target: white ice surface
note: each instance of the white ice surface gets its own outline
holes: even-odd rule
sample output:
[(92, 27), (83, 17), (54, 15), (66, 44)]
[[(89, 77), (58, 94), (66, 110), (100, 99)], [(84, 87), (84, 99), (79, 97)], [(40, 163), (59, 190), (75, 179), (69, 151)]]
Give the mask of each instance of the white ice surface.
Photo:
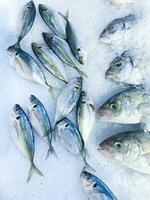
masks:
[[(57, 158), (52, 157), (45, 161), (47, 146), (40, 138), (36, 137), (36, 145), (35, 162), (44, 174), (44, 179), (35, 174), (29, 184), (25, 183), (29, 168), (29, 163), (15, 146), (10, 137), (11, 132), (13, 129), (10, 119), (10, 114), (15, 103), (18, 103), (26, 110), (29, 95), (34, 94), (45, 104), (52, 121), (55, 107), (54, 102), (47, 91), (44, 87), (29, 81), (23, 79), (11, 68), (7, 56), (6, 49), (16, 41), (17, 27), (17, 20), (21, 8), (28, 1), (22, 0), (0, 0), (0, 95), (0, 187), (0, 200), (71, 200), (87, 200), (81, 185), (79, 174), (83, 166), (82, 162), (71, 156), (61, 147), (59, 143), (55, 143), (55, 149), (59, 157)], [(104, 79), (104, 75), (109, 63), (115, 55), (120, 53), (128, 48), (132, 50), (135, 49), (139, 56), (147, 58), (145, 62), (149, 63), (148, 58), (150, 50), (150, 0), (134, 0), (135, 4), (123, 5), (119, 8), (114, 6), (107, 0), (40, 0), (42, 1), (35, 0), (36, 7), (39, 2), (50, 6), (55, 9), (64, 13), (69, 9), (70, 13), (70, 20), (74, 26), (83, 46), (88, 51), (88, 58), (86, 64), (81, 68), (87, 72), (88, 78), (84, 82), (84, 89), (88, 91), (93, 98), (97, 109), (107, 98), (116, 92), (122, 89), (122, 86), (116, 85)], [(126, 126), (106, 124), (97, 122), (88, 143), (88, 147), (91, 159), (89, 161), (92, 166), (96, 168), (97, 174), (110, 188), (119, 200), (148, 200), (150, 197), (150, 177), (133, 171), (121, 166), (105, 157), (97, 152), (97, 146), (103, 139), (121, 130), (134, 129), (136, 126)], [(139, 19), (138, 24), (130, 31), (127, 34), (123, 40), (119, 41), (111, 48), (107, 45), (100, 43), (99, 38), (100, 33), (109, 22), (114, 19), (130, 13), (135, 13)], [(33, 28), (22, 42), (22, 47), (27, 51), (32, 53), (30, 45), (31, 42), (42, 41), (41, 32), (49, 30), (43, 22), (37, 12), (36, 20)]]

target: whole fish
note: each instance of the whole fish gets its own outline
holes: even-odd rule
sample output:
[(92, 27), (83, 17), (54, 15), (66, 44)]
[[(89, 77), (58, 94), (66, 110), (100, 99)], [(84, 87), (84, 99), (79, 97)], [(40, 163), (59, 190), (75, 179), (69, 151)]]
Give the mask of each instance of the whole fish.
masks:
[(55, 116), (54, 125), (59, 121), (66, 117), (73, 109), (75, 107), (80, 96), (81, 91), (82, 87), (82, 79), (81, 77), (78, 77), (74, 78), (66, 84), (64, 88), (63, 88), (56, 101), (56, 109)]
[(80, 64), (84, 64), (85, 61), (87, 57), (87, 53), (85, 51), (81, 46), (78, 39), (76, 34), (69, 20), (68, 19), (69, 15), (68, 17), (69, 12), (66, 17), (65, 15), (64, 17), (64, 15), (60, 13), (60, 14), (66, 21), (66, 38), (69, 45), (73, 54), (80, 63)]
[(143, 84), (143, 80), (142, 75), (138, 66), (139, 65), (135, 65), (132, 57), (128, 51), (124, 51), (121, 55), (116, 57), (110, 64), (108, 69), (105, 74), (106, 79), (109, 79), (115, 82), (117, 82), (132, 85), (141, 85)]
[(55, 152), (52, 145), (52, 129), (50, 120), (47, 112), (43, 104), (40, 102), (38, 98), (37, 98), (33, 95), (31, 95), (29, 99), (30, 103), (29, 107), (28, 105), (29, 114), (29, 118), (31, 122), (32, 126), (36, 132), (39, 136), (47, 141), (49, 145), (49, 148), (47, 153), (47, 157), (48, 157), (50, 153), (55, 153)]
[(35, 19), (36, 13), (36, 9), (33, 1), (29, 1), (24, 7), (23, 10), (21, 22), (21, 27), (20, 34), (19, 34), (17, 43), (21, 43), (20, 42), (30, 30), (32, 27)]
[(77, 109), (77, 117), (78, 127), (81, 134), (84, 140), (84, 142), (87, 142), (88, 138), (90, 134), (94, 123), (95, 117), (95, 109), (94, 104), (91, 98), (89, 97), (88, 96), (86, 92), (84, 91), (82, 91), (78, 104)]
[(52, 9), (42, 4), (39, 4), (39, 12), (42, 18), (53, 33), (60, 37), (64, 39), (66, 39), (66, 36), (59, 22), (59, 18), (58, 20), (59, 16), (58, 13)]
[(40, 66), (39, 65), (32, 56), (31, 56), (26, 52), (21, 49), (20, 46), (16, 45), (12, 45), (14, 46), (10, 46), (7, 51), (9, 52), (9, 56), (12, 66), (17, 72), (19, 75), (29, 80), (32, 80), (41, 84), (45, 86), (49, 89), (50, 93), (52, 93), (54, 88), (48, 84), (45, 76)]
[(54, 58), (55, 56), (53, 52), (52, 51), (52, 50), (48, 52), (44, 46), (45, 45), (41, 45), (34, 43), (32, 43), (32, 49), (34, 53), (44, 67), (53, 75), (60, 80), (61, 80), (66, 83), (67, 83), (67, 82), (64, 77), (60, 71), (57, 67), (55, 63), (55, 58)]
[(83, 71), (78, 68), (73, 60), (71, 55), (71, 51), (69, 46), (67, 42), (61, 38), (57, 36), (50, 33), (42, 33), (44, 39), (46, 43), (53, 51), (64, 63), (73, 68), (77, 70), (80, 75), (82, 75), (86, 76), (86, 75)]
[(149, 107), (150, 96), (146, 93), (145, 93), (144, 89), (140, 88), (132, 88), (125, 91), (118, 93), (112, 97), (101, 106), (97, 112), (97, 114), (98, 118), (102, 121), (113, 122), (123, 124), (134, 124), (142, 122), (144, 123), (144, 118), (148, 115), (150, 110)]
[(81, 178), (83, 186), (84, 189), (88, 198), (88, 200), (117, 200), (117, 199), (112, 192), (104, 182), (94, 175), (89, 172), (85, 171), (84, 170), (81, 174)]
[(133, 3), (135, 1), (133, 0), (112, 0), (112, 3), (116, 5), (119, 5), (127, 3)]
[(30, 168), (28, 177), (27, 182), (30, 180), (33, 173), (34, 172), (42, 176), (44, 176), (43, 175), (40, 170), (36, 167), (33, 160), (34, 160), (35, 144), (34, 136), (32, 127), (27, 116), (21, 107), (17, 104), (16, 104), (13, 109), (13, 115), (12, 113), (13, 120), (13, 124), (15, 131), (16, 132), (12, 134), (13, 139), (16, 144), (21, 152), (29, 159), (31, 166)]
[(118, 40), (122, 39), (127, 30), (131, 29), (135, 24), (136, 23), (136, 19), (135, 15), (131, 14), (130, 14), (126, 16), (121, 18), (118, 18), (114, 20), (109, 24), (108, 25), (103, 31), (100, 36), (100, 39), (102, 42), (110, 44), (115, 41)]
[(123, 132), (112, 136), (108, 138), (101, 143), (99, 145), (98, 152), (102, 152), (111, 158), (117, 161), (121, 164), (138, 171), (143, 173), (150, 174), (150, 133), (138, 130), (138, 131)]
[(91, 168), (87, 162), (86, 159), (86, 152), (87, 154), (85, 147), (84, 142), (80, 133), (72, 122), (72, 121), (66, 118), (62, 119), (64, 120), (58, 122), (55, 128), (56, 133), (62, 144), (67, 151), (71, 154), (78, 157), (79, 156), (81, 156), (82, 157), (85, 164), (85, 167), (83, 168)]

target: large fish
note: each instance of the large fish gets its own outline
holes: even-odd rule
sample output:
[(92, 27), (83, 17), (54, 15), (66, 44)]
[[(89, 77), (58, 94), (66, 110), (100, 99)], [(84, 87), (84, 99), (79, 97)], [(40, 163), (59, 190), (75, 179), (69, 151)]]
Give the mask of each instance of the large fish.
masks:
[(57, 65), (55, 56), (56, 58), (57, 56), (51, 51), (53, 50), (49, 50), (49, 51), (43, 46), (45, 45), (41, 45), (34, 43), (32, 43), (32, 49), (34, 53), (44, 67), (53, 75), (60, 80), (61, 80), (66, 83), (67, 83), (67, 82), (61, 72), (58, 68)]
[(50, 33), (42, 33), (44, 39), (46, 43), (53, 51), (64, 63), (73, 68), (77, 70), (80, 75), (82, 75), (86, 76), (86, 75), (82, 70), (77, 67), (72, 57), (72, 54), (69, 46), (67, 42), (61, 38), (57, 36)]
[(35, 166), (34, 161), (35, 144), (33, 130), (31, 125), (27, 116), (21, 107), (17, 104), (16, 104), (13, 109), (13, 115), (12, 113), (13, 120), (13, 124), (15, 131), (12, 135), (13, 139), (17, 146), (24, 155), (29, 159), (31, 166), (30, 168), (28, 177), (27, 182), (30, 180), (33, 173), (34, 172), (35, 172), (40, 175), (43, 176), (43, 175), (39, 169)]
[(143, 83), (143, 79), (142, 74), (140, 70), (140, 67), (134, 63), (134, 59), (133, 58), (130, 54), (129, 51), (124, 51), (121, 55), (116, 57), (110, 64), (108, 69), (105, 74), (106, 79), (109, 79), (115, 82), (124, 83), (122, 84), (137, 85), (142, 85)]
[(94, 123), (95, 117), (95, 109), (94, 104), (91, 98), (89, 97), (88, 96), (86, 92), (84, 91), (82, 91), (80, 98), (78, 102), (77, 111), (77, 117), (78, 127), (81, 134), (83, 138), (85, 143), (86, 143), (90, 134)]
[(138, 130), (139, 131), (124, 132), (114, 135), (108, 138), (101, 143), (99, 145), (98, 151), (99, 151), (105, 154), (111, 158), (128, 167), (143, 173), (150, 174), (150, 133)]
[(66, 36), (59, 22), (59, 17), (58, 13), (49, 7), (46, 6), (42, 4), (39, 4), (39, 12), (42, 18), (53, 33), (60, 37), (64, 39), (66, 39)]
[(14, 46), (10, 46), (7, 51), (9, 52), (9, 56), (12, 66), (17, 72), (19, 75), (29, 80), (31, 80), (39, 83), (47, 87), (52, 94), (54, 88), (50, 85), (48, 84), (45, 76), (40, 66), (31, 55), (30, 55), (26, 52), (21, 49), (20, 46), (16, 45), (12, 45)]
[(118, 40), (122, 39), (125, 34), (127, 30), (131, 29), (135, 24), (136, 23), (136, 19), (135, 15), (131, 14), (130, 14), (126, 16), (121, 18), (118, 18), (114, 20), (109, 24), (108, 25), (103, 31), (100, 36), (100, 39), (102, 42), (110, 44), (117, 40)]
[(30, 103), (28, 107), (29, 113), (29, 118), (31, 122), (32, 126), (36, 132), (40, 137), (44, 139), (48, 142), (49, 148), (47, 153), (47, 157), (48, 157), (50, 153), (54, 153), (55, 152), (52, 145), (52, 129), (50, 119), (46, 110), (44, 106), (38, 98), (37, 98), (33, 95), (31, 95), (29, 99)]
[(83, 186), (84, 189), (88, 198), (88, 200), (117, 200), (117, 199), (112, 192), (104, 182), (100, 179), (94, 175), (89, 172), (85, 171), (84, 170), (81, 174), (81, 178)]
[(81, 77), (77, 77), (75, 78), (74, 78), (70, 81), (65, 86), (62, 90), (57, 99), (56, 104), (56, 109), (55, 116), (54, 125), (59, 121), (66, 117), (73, 109), (75, 107), (80, 96), (81, 91), (82, 87), (82, 79)]

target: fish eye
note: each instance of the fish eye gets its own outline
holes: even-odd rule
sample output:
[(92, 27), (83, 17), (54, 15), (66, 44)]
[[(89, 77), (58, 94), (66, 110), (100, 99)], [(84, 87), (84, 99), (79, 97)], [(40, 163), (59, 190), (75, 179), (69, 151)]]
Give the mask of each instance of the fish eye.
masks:
[(81, 49), (79, 48), (76, 50), (81, 51)]
[(18, 52), (16, 52), (15, 55), (18, 55)]
[(114, 65), (119, 68), (120, 66), (121, 68), (121, 62), (118, 62)]
[(82, 103), (85, 104), (86, 103), (83, 99)]
[(68, 123), (66, 123), (65, 125), (66, 129), (68, 127)]
[(19, 120), (20, 118), (20, 116), (18, 116), (17, 115), (16, 120)]
[(94, 183), (93, 186), (95, 189), (97, 187), (97, 183)]
[(115, 148), (120, 149), (121, 149), (122, 145), (122, 143), (120, 142), (116, 142), (115, 144)]
[(79, 90), (79, 87), (77, 86), (74, 87), (76, 88), (74, 89)]
[(33, 107), (34, 108), (38, 107), (37, 106), (36, 103)]
[(43, 11), (47, 11), (47, 8), (44, 8)]
[(120, 106), (118, 102), (117, 101), (113, 101), (110, 105), (110, 109), (115, 110), (119, 110)]

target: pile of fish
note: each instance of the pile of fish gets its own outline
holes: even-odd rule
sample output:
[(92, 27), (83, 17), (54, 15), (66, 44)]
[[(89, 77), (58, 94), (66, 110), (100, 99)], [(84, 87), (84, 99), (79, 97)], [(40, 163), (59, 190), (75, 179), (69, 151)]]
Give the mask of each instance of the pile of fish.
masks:
[[(96, 119), (103, 121), (124, 124), (131, 124), (142, 123), (146, 125), (147, 117), (150, 113), (149, 104), (150, 97), (145, 91), (143, 87), (143, 78), (138, 67), (134, 63), (132, 57), (128, 51), (124, 51), (121, 55), (116, 57), (110, 64), (109, 68), (106, 72), (106, 79), (124, 84), (130, 86), (130, 88), (115, 95), (106, 102), (96, 111), (92, 98), (83, 90), (84, 78), (88, 78), (86, 74), (82, 71), (81, 67), (85, 62), (87, 57), (87, 53), (81, 46), (75, 31), (69, 19), (69, 11), (64, 15), (44, 5), (39, 4), (39, 12), (44, 22), (49, 28), (49, 32), (41, 33), (46, 44), (39, 44), (32, 42), (32, 49), (36, 58), (23, 50), (20, 43), (33, 26), (36, 15), (36, 8), (32, 0), (24, 6), (22, 16), (22, 26), (16, 43), (7, 49), (12, 66), (20, 76), (46, 86), (55, 99), (55, 111), (54, 124), (51, 123), (51, 117), (42, 102), (33, 95), (29, 95), (28, 114), (26, 114), (23, 108), (17, 103), (13, 109), (12, 118), (14, 129), (12, 133), (12, 138), (20, 150), (27, 158), (30, 162), (30, 168), (27, 180), (29, 182), (34, 172), (42, 176), (44, 176), (34, 163), (35, 141), (35, 134), (38, 134), (41, 138), (47, 142), (48, 148), (47, 152), (44, 157), (48, 158), (52, 154), (57, 156), (57, 152), (53, 147), (53, 143), (59, 141), (70, 154), (83, 160), (84, 166), (80, 175), (88, 199), (94, 200), (99, 199), (115, 200), (117, 199), (105, 183), (93, 174), (88, 171), (95, 171), (87, 162), (88, 151), (86, 148), (87, 141), (91, 132)], [(145, 125), (145, 130), (137, 130), (130, 132), (125, 132), (117, 134), (107, 139), (99, 144), (98, 151), (107, 155), (121, 164), (136, 170), (140, 172), (150, 174), (150, 159), (149, 155), (150, 149), (150, 135)], [(123, 39), (124, 34), (136, 25), (137, 19), (135, 15), (131, 14), (114, 20), (100, 33), (100, 41), (111, 45), (117, 40)], [(70, 67), (76, 70), (79, 75), (73, 78), (67, 79), (63, 74), (57, 65), (57, 60), (61, 61), (63, 66), (65, 63), (65, 68)], [(49, 84), (45, 74), (45, 70), (53, 76), (59, 81), (64, 84), (62, 88), (57, 88)], [(67, 116), (76, 108), (76, 115), (77, 127)], [(122, 4), (125, 0), (113, 0), (113, 3)], [(56, 90), (59, 94), (56, 98), (55, 95)], [(127, 4), (134, 1), (126, 0)], [(60, 23), (60, 17), (64, 24)]]

